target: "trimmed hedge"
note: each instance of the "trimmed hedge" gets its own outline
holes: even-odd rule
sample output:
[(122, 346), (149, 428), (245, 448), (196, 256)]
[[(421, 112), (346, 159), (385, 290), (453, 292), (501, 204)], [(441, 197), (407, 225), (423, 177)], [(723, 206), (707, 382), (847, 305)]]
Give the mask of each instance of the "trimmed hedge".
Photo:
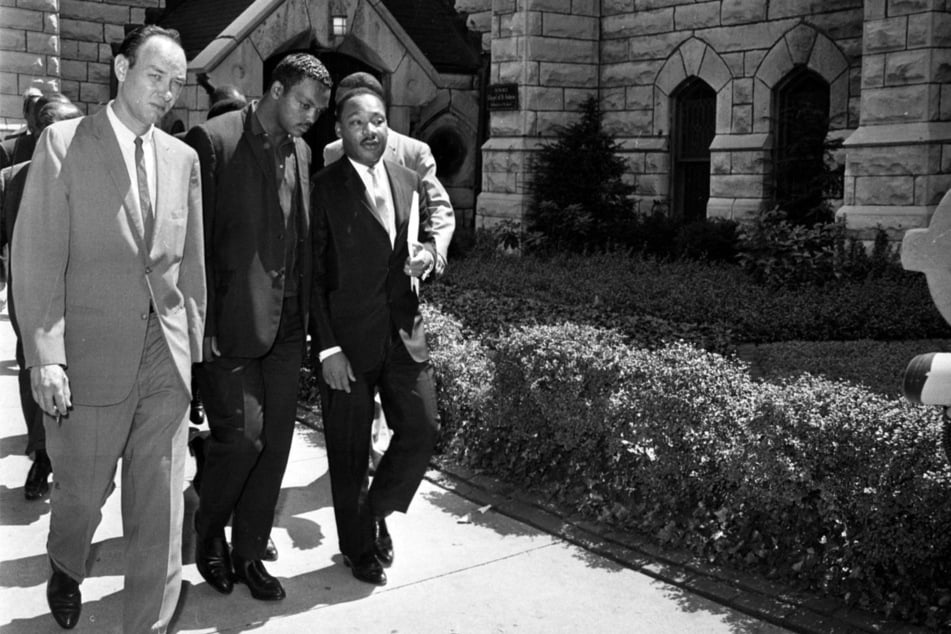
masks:
[(796, 289), (778, 289), (754, 284), (739, 267), (690, 261), (660, 262), (617, 255), (559, 256), (545, 259), (501, 257), (494, 253), (475, 253), (453, 262), (442, 282), (426, 288), (427, 299), (460, 319), (466, 328), (481, 334), (495, 334), (506, 326), (567, 321), (618, 329), (625, 337), (642, 345), (656, 345), (661, 341), (685, 339), (712, 351), (726, 351), (735, 342), (764, 343), (795, 340), (827, 341), (864, 339), (893, 340), (950, 337), (951, 329), (935, 308), (922, 274), (906, 273), (869, 280), (839, 280), (823, 286), (808, 286)]
[(754, 382), (743, 363), (681, 342), (650, 349), (632, 346), (617, 331), (568, 323), (516, 327), (485, 346), (467, 336), (463, 324), (428, 304), (425, 312), (436, 368), (446, 457), (520, 484), (546, 490), (557, 502), (593, 518), (654, 535), (660, 542), (687, 549), (711, 562), (739, 566), (891, 616), (935, 627), (951, 627), (951, 472), (939, 447), (939, 413), (886, 399), (849, 384), (806, 376), (787, 383)]

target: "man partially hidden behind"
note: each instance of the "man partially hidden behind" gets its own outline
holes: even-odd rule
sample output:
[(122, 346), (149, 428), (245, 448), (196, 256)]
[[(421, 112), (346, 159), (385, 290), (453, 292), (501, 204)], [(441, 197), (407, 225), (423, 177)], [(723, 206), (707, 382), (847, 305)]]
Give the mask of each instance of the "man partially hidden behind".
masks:
[(23, 99), (22, 113), (25, 121), (23, 128), (5, 138), (0, 143), (0, 169), (29, 160), (32, 156), (38, 134), (36, 117), (39, 109), (36, 104), (43, 94), (39, 88), (32, 86), (24, 92)]
[[(8, 311), (16, 338), (15, 356), (19, 367), (18, 376), (20, 403), (27, 430), (27, 454), (32, 454), (33, 460), (24, 485), (24, 498), (29, 501), (39, 500), (49, 492), (48, 480), (53, 468), (46, 450), (45, 431), (43, 425), (43, 414), (33, 398), (30, 374), (30, 370), (26, 365), (23, 350), (22, 336), (16, 316), (15, 301), (9, 301)], [(14, 229), (29, 170), (30, 161), (25, 161), (0, 170), (0, 212), (3, 218), (1, 230), (0, 246), (6, 246)], [(54, 122), (80, 117), (83, 113), (77, 106), (64, 98), (47, 101), (39, 110), (37, 116), (37, 134)], [(6, 270), (7, 279), (12, 279), (13, 271)]]
[[(394, 562), (394, 546), (384, 518), (394, 511), (406, 512), (429, 463), (437, 436), (435, 389), (417, 293), (418, 279), (432, 271), (438, 257), (424, 186), (415, 172), (383, 159), (388, 132), (385, 107), (380, 96), (369, 88), (354, 88), (337, 96), (335, 128), (347, 156), (316, 174), (313, 193), (314, 294), (313, 298), (314, 342), (320, 356), (322, 408), (338, 540), (345, 562), (358, 580), (380, 585), (388, 581), (383, 567)], [(368, 463), (375, 390), (379, 391), (384, 415), (394, 434), (369, 486)]]
[[(205, 334), (205, 360), (197, 375), (211, 434), (207, 441), (197, 521), (196, 565), (206, 581), (219, 592), (231, 593), (235, 579), (247, 585), (253, 598), (278, 601), (286, 596), (282, 584), (265, 569), (263, 562), (293, 435), (296, 413), (298, 378), (304, 350), (312, 272), (309, 194), (310, 149), (301, 138), (330, 100), (331, 81), (327, 70), (313, 55), (295, 53), (281, 60), (273, 70), (265, 96), (239, 111), (222, 114), (189, 131), (185, 140), (199, 152), (201, 164), (208, 284), (208, 316)], [(223, 529), (232, 521), (230, 554)]]
[(125, 543), (124, 632), (165, 632), (181, 591), (181, 536), (191, 362), (200, 360), (205, 303), (205, 283), (199, 164), (195, 151), (154, 126), (173, 106), (186, 79), (186, 58), (176, 32), (148, 25), (130, 33), (120, 46), (113, 64), (118, 83), (116, 98), (94, 115), (52, 124), (38, 138), (13, 239), (13, 291), (34, 398), (46, 415), (47, 449), (54, 469), (48, 549), (52, 570), (46, 593), (53, 617), (64, 629), (76, 626), (81, 612), (80, 582), (86, 577), (90, 543), (101, 517), (101, 507), (113, 489), (116, 466), (122, 458), (122, 515)]

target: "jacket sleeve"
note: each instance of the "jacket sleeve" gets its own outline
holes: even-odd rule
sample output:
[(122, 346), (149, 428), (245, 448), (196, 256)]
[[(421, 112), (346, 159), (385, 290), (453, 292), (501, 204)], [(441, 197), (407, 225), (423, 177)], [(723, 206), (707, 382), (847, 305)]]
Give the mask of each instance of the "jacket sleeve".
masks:
[(43, 131), (38, 141), (27, 179), (12, 240), (12, 269), (18, 271), (12, 286), (27, 367), (50, 364), (67, 365), (65, 350), (65, 275), (69, 255), (70, 215), (68, 203), (67, 178), (62, 172), (69, 141), (54, 125)]
[(455, 229), (455, 223), (454, 212), (448, 194), (436, 176), (437, 166), (429, 146), (423, 142), (419, 142), (419, 151), (414, 169), (421, 179), (425, 190), (431, 225), (431, 236), (435, 243), (437, 253), (446, 262), (448, 254), (448, 248)]
[(200, 163), (197, 155), (192, 155), (188, 193), (187, 225), (179, 281), (179, 288), (183, 295), (187, 313), (192, 362), (196, 363), (202, 361), (202, 346), (206, 315), (207, 290), (206, 285), (206, 262), (204, 254), (203, 210), (200, 168)]
[(197, 151), (200, 177), (200, 202), (198, 206), (200, 211), (203, 240), (204, 262), (207, 301), (205, 306), (204, 337), (212, 337), (217, 335), (216, 329), (217, 319), (216, 310), (216, 276), (214, 264), (214, 234), (216, 226), (217, 207), (216, 202), (216, 162), (217, 154), (213, 140), (203, 126), (194, 126), (185, 136), (184, 141)]
[(313, 280), (311, 290), (311, 326), (314, 339), (312, 343), (315, 355), (319, 352), (339, 345), (332, 329), (329, 305), (329, 293), (336, 284), (336, 273), (333, 269), (332, 248), (327, 211), (328, 204), (322, 188), (323, 183), (328, 179), (314, 179), (311, 200), (311, 232), (313, 263)]

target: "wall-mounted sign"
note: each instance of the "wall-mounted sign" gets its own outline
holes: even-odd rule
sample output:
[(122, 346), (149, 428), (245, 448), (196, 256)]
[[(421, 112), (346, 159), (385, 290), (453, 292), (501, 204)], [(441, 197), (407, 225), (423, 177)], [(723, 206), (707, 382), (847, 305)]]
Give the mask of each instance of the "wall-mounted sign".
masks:
[(518, 84), (513, 83), (505, 84), (489, 84), (487, 93), (488, 106), (490, 110), (519, 110)]

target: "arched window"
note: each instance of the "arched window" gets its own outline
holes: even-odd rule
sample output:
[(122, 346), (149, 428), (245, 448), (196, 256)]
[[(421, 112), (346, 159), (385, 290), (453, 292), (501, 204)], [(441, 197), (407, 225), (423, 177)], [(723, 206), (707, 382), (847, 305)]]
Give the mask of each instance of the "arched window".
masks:
[(829, 84), (818, 74), (804, 67), (794, 71), (777, 85), (776, 92), (776, 126), (774, 152), (774, 188), (775, 203), (786, 211), (792, 221), (806, 225), (828, 220), (829, 211), (824, 209), (823, 202), (830, 184), (828, 171), (825, 166), (826, 141), (829, 125)]
[(700, 79), (690, 78), (674, 92), (673, 162), (672, 209), (675, 217), (686, 223), (705, 219), (710, 187), (710, 145), (715, 135), (716, 117), (716, 94), (710, 86)]

